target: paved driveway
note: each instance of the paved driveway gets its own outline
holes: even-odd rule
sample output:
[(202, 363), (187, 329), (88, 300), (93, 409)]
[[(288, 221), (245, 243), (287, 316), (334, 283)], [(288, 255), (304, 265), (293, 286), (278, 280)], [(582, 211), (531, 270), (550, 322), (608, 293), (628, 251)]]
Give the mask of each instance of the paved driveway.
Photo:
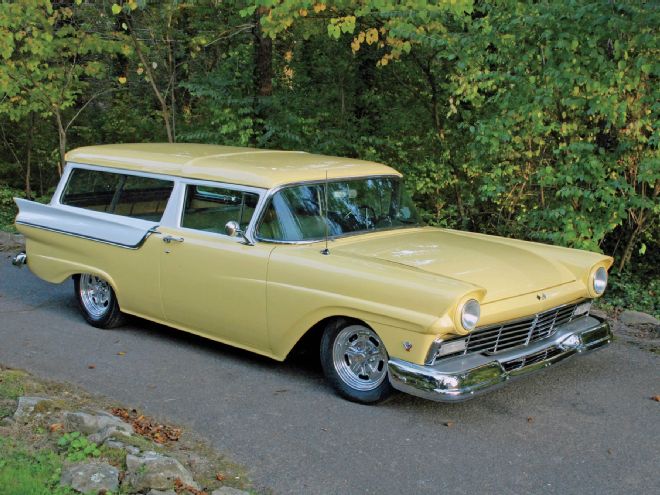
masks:
[(249, 467), (256, 486), (283, 494), (360, 494), (487, 493), (510, 494), (628, 494), (657, 493), (660, 432), (660, 404), (648, 398), (660, 392), (660, 372), (658, 356), (619, 340), (609, 347), (485, 396), (462, 404), (445, 405), (401, 395), (380, 406), (361, 406), (341, 400), (324, 384), (319, 366), (299, 359), (279, 363), (138, 319), (121, 329), (103, 331), (87, 326), (77, 312), (70, 282), (57, 286), (40, 281), (26, 269), (18, 270), (8, 265), (7, 253), (0, 253), (0, 363), (29, 370), (40, 376), (77, 383), (89, 390), (144, 408), (149, 414), (165, 417), (198, 430), (217, 448)]

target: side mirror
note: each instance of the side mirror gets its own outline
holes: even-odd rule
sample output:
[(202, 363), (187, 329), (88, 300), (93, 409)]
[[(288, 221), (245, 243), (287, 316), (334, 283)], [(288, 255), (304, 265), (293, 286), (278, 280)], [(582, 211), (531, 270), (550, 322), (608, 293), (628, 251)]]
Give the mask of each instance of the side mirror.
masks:
[(243, 230), (241, 230), (239, 223), (233, 220), (229, 221), (225, 224), (225, 233), (229, 236), (234, 237), (238, 235), (244, 240), (245, 244), (250, 245), (255, 244), (248, 238)]
[(231, 220), (233, 221), (228, 221), (225, 226), (225, 230), (226, 234), (232, 237), (236, 236), (238, 233), (242, 233), (242, 232), (240, 228), (239, 222)]

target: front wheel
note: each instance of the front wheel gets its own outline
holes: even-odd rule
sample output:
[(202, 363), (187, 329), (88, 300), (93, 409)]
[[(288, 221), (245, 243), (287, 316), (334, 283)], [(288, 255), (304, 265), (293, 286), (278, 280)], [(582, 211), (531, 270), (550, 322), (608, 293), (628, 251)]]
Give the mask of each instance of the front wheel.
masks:
[(370, 404), (382, 401), (390, 395), (392, 390), (388, 377), (388, 356), (384, 345), (376, 333), (364, 324), (347, 321), (336, 321), (331, 323), (326, 327), (321, 340), (320, 352), (321, 362), (326, 378), (343, 397), (349, 400), (365, 404)]
[(96, 327), (106, 329), (113, 328), (122, 325), (124, 321), (124, 315), (121, 313), (115, 293), (109, 283), (102, 278), (91, 274), (81, 274), (74, 277), (74, 290), (79, 307), (86, 321)]

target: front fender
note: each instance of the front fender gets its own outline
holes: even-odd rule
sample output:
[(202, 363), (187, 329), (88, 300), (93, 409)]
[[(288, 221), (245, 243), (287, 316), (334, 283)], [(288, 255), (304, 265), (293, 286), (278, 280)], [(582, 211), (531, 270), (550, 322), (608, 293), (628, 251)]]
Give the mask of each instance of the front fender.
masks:
[[(422, 363), (432, 340), (439, 334), (456, 333), (452, 314), (458, 304), (468, 296), (483, 297), (485, 291), (471, 284), (414, 269), (399, 264), (337, 254), (323, 255), (316, 245), (295, 246), (279, 246), (273, 250), (269, 263), (267, 287), (268, 328), (271, 347), (275, 356), (283, 359), (303, 335), (318, 322), (328, 317), (345, 316), (358, 319), (367, 323), (378, 333), (392, 356)], [(411, 343), (413, 348), (407, 352), (403, 346), (404, 341)]]

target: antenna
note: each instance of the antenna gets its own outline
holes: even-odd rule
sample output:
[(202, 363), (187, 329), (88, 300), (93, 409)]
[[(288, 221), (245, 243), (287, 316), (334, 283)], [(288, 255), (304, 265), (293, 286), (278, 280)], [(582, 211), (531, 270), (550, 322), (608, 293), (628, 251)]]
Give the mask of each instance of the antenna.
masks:
[(330, 254), (328, 247), (328, 238), (329, 234), (328, 229), (328, 219), (327, 215), (328, 205), (328, 172), (326, 168), (324, 188), (324, 197), (325, 195), (324, 202), (325, 204), (323, 210), (322, 208), (325, 228), (325, 248), (321, 252), (321, 254), (326, 255)]

